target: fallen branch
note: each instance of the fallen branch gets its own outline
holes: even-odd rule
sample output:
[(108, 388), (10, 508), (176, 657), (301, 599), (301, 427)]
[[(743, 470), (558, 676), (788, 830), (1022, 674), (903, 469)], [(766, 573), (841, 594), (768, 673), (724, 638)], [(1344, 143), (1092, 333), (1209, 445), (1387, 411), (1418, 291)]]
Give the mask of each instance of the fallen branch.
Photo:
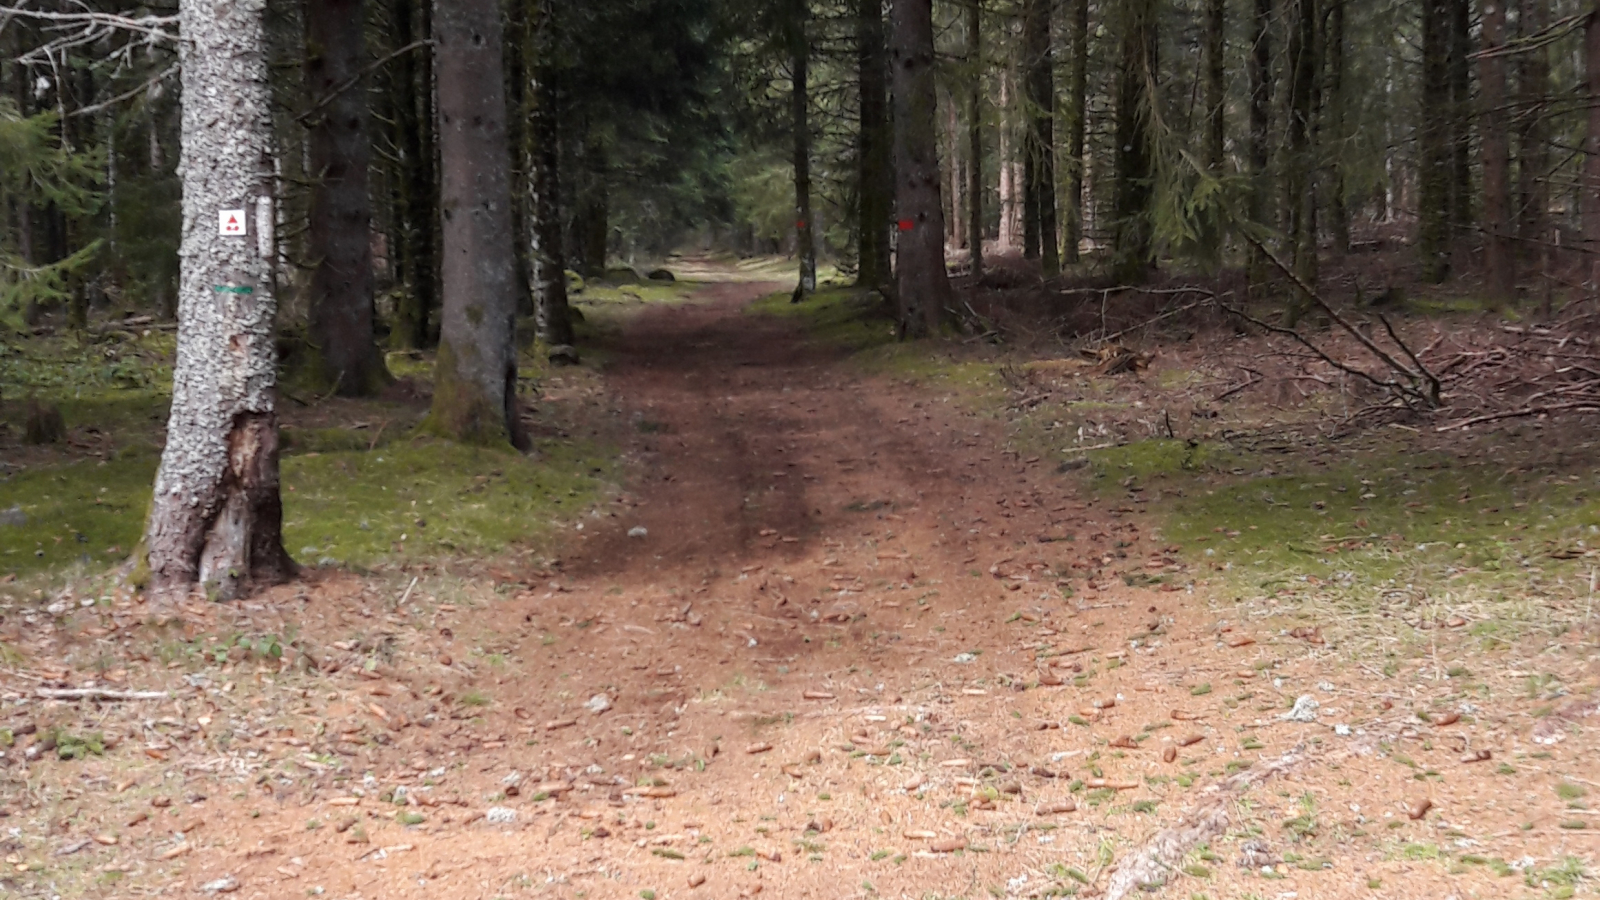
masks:
[(163, 691), (119, 691), (95, 688), (56, 689), (51, 688), (39, 688), (35, 691), (37, 696), (44, 699), (73, 700), (141, 701), (169, 699), (171, 695)]
[(1577, 402), (1533, 407), (1476, 416), (1437, 427), (1435, 432), (1443, 432), (1499, 420), (1526, 417), (1566, 411), (1600, 412), (1600, 401), (1581, 401)]
[(1191, 809), (1175, 824), (1158, 832), (1133, 854), (1122, 860), (1108, 883), (1105, 900), (1122, 900), (1136, 891), (1155, 888), (1165, 883), (1178, 870), (1187, 854), (1200, 844), (1210, 842), (1226, 832), (1236, 795), (1288, 771), (1305, 759), (1303, 748), (1296, 748), (1275, 760), (1258, 764), (1225, 780), (1203, 789), (1201, 801)]
[[(1413, 384), (1407, 386), (1391, 381), (1384, 385), (1390, 389), (1401, 388), (1405, 396), (1419, 400), (1429, 408), (1439, 408), (1441, 400), (1439, 380), (1395, 334), (1392, 328), (1388, 329), (1391, 337), (1407, 356), (1415, 362), (1418, 368), (1414, 371), (1383, 349), (1365, 333), (1348, 320), (1277, 255), (1254, 235), (1245, 230), (1242, 235), (1295, 285), (1300, 292), (1327, 315), (1337, 325), (1352, 336), (1366, 349), (1392, 370), (1402, 375)], [(1277, 328), (1280, 332), (1291, 335), (1308, 347), (1331, 362), (1329, 357), (1292, 329)], [(1419, 382), (1427, 387), (1426, 391), (1418, 386)]]

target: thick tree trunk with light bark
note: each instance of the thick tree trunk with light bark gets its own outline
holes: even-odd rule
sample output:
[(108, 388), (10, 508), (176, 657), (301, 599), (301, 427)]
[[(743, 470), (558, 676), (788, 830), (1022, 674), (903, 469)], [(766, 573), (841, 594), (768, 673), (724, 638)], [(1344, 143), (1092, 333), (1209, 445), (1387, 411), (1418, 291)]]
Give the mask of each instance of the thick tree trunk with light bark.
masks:
[(226, 598), (291, 577), (295, 567), (282, 546), (275, 388), (273, 245), (273, 133), (263, 17), (266, 0), (243, 0), (221, 5), (201, 0), (182, 0), (181, 6), (183, 235), (180, 252), (179, 333), (168, 432), (144, 539), (149, 589), (159, 598), (182, 596), (198, 584), (214, 596)]
[(516, 270), (510, 203), (509, 156), (502, 57), (503, 33), (498, 0), (435, 0), (433, 25), (437, 64), (439, 133), (442, 162), (443, 274), (444, 298), (430, 427), (447, 438), (473, 443), (526, 445), (516, 394), (517, 376), (515, 340)]
[(532, 221), (529, 234), (534, 300), (538, 336), (550, 346), (572, 345), (574, 338), (567, 292), (565, 257), (560, 216), (560, 131), (554, 68), (549, 61), (558, 46), (554, 0), (535, 0), (528, 19), (532, 33), (527, 44), (530, 57), (525, 64), (529, 79), (525, 98), (529, 137), (528, 162)]
[(893, 78), (896, 183), (899, 238), (897, 253), (897, 296), (902, 329), (909, 336), (936, 334), (950, 318), (954, 298), (945, 264), (941, 176), (938, 155), (936, 73), (931, 0), (895, 0), (890, 55)]
[(372, 213), (368, 187), (370, 157), (367, 100), (362, 87), (364, 0), (319, 0), (306, 5), (305, 24), (307, 98), (319, 106), (307, 122), (310, 173), (313, 180), (309, 216), (309, 254), (312, 262), (308, 330), (312, 375), (340, 396), (370, 396), (382, 390), (391, 379), (375, 340), (373, 308)]
[[(1482, 134), (1482, 158), (1484, 189), (1483, 211), (1485, 236), (1485, 282), (1490, 303), (1496, 307), (1513, 303), (1516, 298), (1516, 256), (1513, 240), (1515, 229), (1512, 212), (1511, 169), (1506, 57), (1490, 53), (1479, 59)], [(1493, 51), (1503, 47), (1506, 40), (1506, 0), (1484, 0), (1482, 15), (1483, 51)]]

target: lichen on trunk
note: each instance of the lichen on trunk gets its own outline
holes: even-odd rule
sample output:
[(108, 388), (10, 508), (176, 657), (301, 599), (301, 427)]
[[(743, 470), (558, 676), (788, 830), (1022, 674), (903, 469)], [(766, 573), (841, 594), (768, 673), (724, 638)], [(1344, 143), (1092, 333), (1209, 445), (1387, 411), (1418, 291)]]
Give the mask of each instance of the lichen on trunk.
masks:
[[(179, 8), (183, 90), (182, 129), (183, 237), (180, 252), (179, 334), (168, 435), (156, 481), (144, 544), (151, 592), (159, 598), (185, 594), (198, 583), (213, 595), (226, 598), (291, 576), (294, 566), (282, 546), (275, 405), (274, 287), (272, 271), (273, 138), (263, 22), (264, 0), (246, 0), (224, 5), (185, 0)], [(243, 219), (237, 228), (229, 228), (229, 216)]]

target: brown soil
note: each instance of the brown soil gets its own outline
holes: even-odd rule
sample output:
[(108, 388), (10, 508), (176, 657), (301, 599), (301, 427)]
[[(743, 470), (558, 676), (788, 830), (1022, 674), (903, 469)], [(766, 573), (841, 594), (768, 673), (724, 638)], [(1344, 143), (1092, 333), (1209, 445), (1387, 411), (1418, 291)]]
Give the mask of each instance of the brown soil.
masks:
[[(179, 636), (138, 628), (136, 601), (119, 597), (112, 614), (42, 619), (21, 639), (30, 663), (1, 674), (0, 727), (24, 732), (0, 766), (1, 885), (22, 896), (190, 895), (209, 886), (247, 897), (798, 897), (1089, 896), (1115, 883), (1111, 869), (1196, 805), (1220, 813), (1226, 833), (1172, 876), (1168, 897), (1543, 896), (1546, 889), (1467, 858), (1529, 859), (1540, 868), (1594, 853), (1593, 818), (1577, 796), (1596, 741), (1577, 728), (1586, 709), (1507, 694), (1486, 698), (1446, 725), (1435, 702), (1454, 692), (1438, 660), (1395, 680), (1346, 658), (1319, 636), (1238, 615), (1134, 504), (1082, 494), (1073, 481), (1008, 448), (1001, 421), (955, 394), (863, 374), (835, 349), (806, 340), (795, 323), (746, 315), (741, 306), (767, 287), (733, 283), (706, 287), (700, 303), (642, 312), (609, 347), (608, 391), (628, 418), (633, 484), (573, 528), (560, 564), (540, 570), (503, 561), (394, 574), (321, 573), (236, 607), (193, 606), (187, 635), (298, 629), (303, 649), (277, 664), (235, 652), (224, 665), (161, 667), (159, 649)], [(95, 680), (118, 689), (176, 688), (177, 700), (82, 705), (30, 699), (38, 686)], [(54, 728), (116, 736), (104, 755), (66, 762), (34, 741)], [(1293, 753), (1297, 763), (1236, 797), (1202, 793), (1237, 770)], [(1300, 694), (1321, 703), (1312, 724), (1280, 717)], [(1141, 573), (1169, 576), (1158, 588), (1129, 587)], [(1532, 744), (1536, 722), (1560, 743)], [(1466, 637), (1441, 626), (1441, 648)]]

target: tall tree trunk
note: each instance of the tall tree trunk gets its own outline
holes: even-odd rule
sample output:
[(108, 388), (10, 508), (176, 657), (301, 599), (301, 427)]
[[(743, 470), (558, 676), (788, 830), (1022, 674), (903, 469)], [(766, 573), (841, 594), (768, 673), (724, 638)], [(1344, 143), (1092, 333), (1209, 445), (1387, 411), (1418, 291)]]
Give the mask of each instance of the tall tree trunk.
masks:
[(591, 124), (583, 149), (584, 183), (579, 192), (579, 208), (577, 220), (577, 237), (583, 268), (582, 274), (588, 278), (601, 278), (605, 276), (610, 237), (609, 218), (609, 153), (603, 137), (596, 132)]
[(1418, 133), (1419, 152), (1418, 247), (1422, 279), (1437, 284), (1445, 280), (1449, 273), (1450, 200), (1453, 180), (1453, 155), (1451, 145), (1451, 96), (1449, 78), (1449, 0), (1422, 0), (1422, 57), (1420, 125)]
[(882, 0), (857, 0), (858, 30), (857, 34), (860, 123), (858, 133), (858, 284), (873, 289), (886, 287), (891, 279), (889, 232), (894, 202), (892, 167), (893, 138), (891, 132), (887, 83), (888, 68), (885, 42)]
[(534, 213), (530, 167), (531, 155), (528, 151), (532, 138), (527, 119), (529, 76), (527, 68), (532, 62), (530, 17), (527, 2), (512, 2), (503, 4), (504, 14), (503, 28), (506, 36), (502, 66), (505, 77), (505, 99), (507, 111), (517, 113), (507, 116), (507, 142), (510, 149), (508, 168), (515, 278), (514, 282), (516, 316), (532, 316), (536, 313), (532, 285), (534, 274), (530, 252)]
[(1089, 10), (1088, 0), (1070, 0), (1071, 36), (1068, 84), (1068, 175), (1066, 196), (1065, 247), (1064, 260), (1069, 263), (1077, 263), (1084, 224), (1085, 142), (1088, 104), (1087, 87)]
[(1591, 10), (1584, 27), (1584, 66), (1588, 102), (1581, 198), (1580, 202), (1590, 292), (1600, 292), (1600, 10)]
[(365, 17), (363, 0), (318, 0), (305, 5), (306, 73), (307, 98), (320, 106), (307, 123), (310, 171), (313, 180), (309, 213), (309, 252), (313, 265), (310, 281), (308, 335), (317, 378), (342, 396), (370, 396), (382, 390), (391, 380), (375, 340), (371, 210), (368, 182), (371, 147), (362, 74)]
[(575, 340), (568, 301), (565, 257), (561, 225), (560, 126), (556, 69), (551, 60), (559, 45), (554, 0), (535, 0), (529, 12), (530, 57), (525, 64), (529, 79), (526, 97), (530, 144), (528, 165), (533, 221), (529, 234), (538, 337), (550, 346), (571, 345)]
[(437, 59), (439, 132), (442, 160), (443, 274), (444, 298), (430, 427), (449, 438), (475, 443), (527, 446), (516, 395), (517, 365), (515, 338), (516, 271), (509, 197), (509, 152), (502, 58), (503, 34), (499, 0), (434, 0), (434, 31)]
[[(1285, 168), (1285, 190), (1290, 248), (1296, 274), (1310, 285), (1315, 283), (1317, 272), (1317, 243), (1314, 223), (1316, 155), (1313, 146), (1316, 80), (1319, 69), (1316, 50), (1319, 19), (1316, 0), (1291, 0), (1289, 37), (1287, 42), (1288, 94), (1287, 164)], [(1298, 298), (1291, 306), (1291, 322), (1309, 298)]]
[(1151, 105), (1157, 101), (1148, 91), (1156, 76), (1158, 41), (1153, 0), (1128, 0), (1123, 5), (1117, 90), (1114, 204), (1115, 217), (1114, 278), (1125, 284), (1141, 283), (1148, 277), (1153, 261), (1152, 183), (1153, 157), (1151, 135)]
[[(1225, 69), (1226, 35), (1226, 0), (1207, 0), (1204, 21), (1206, 131), (1204, 159), (1209, 177), (1220, 181), (1225, 175), (1226, 93)], [(1213, 209), (1206, 214), (1202, 235), (1204, 260), (1213, 268), (1221, 265), (1223, 237), (1221, 209)]]
[(1471, 156), (1474, 113), (1472, 100), (1469, 55), (1472, 51), (1471, 20), (1471, 0), (1449, 0), (1449, 55), (1451, 184), (1448, 240), (1452, 249), (1460, 245), (1459, 236), (1465, 233), (1475, 219), (1471, 178)]
[[(394, 80), (397, 87), (395, 132), (401, 167), (398, 177), (398, 186), (401, 245), (393, 250), (399, 259), (406, 284), (398, 301), (391, 339), (396, 346), (421, 349), (431, 342), (430, 316), (436, 307), (435, 222), (437, 211), (434, 169), (431, 47), (402, 54), (395, 62)], [(429, 34), (428, 0), (395, 0), (391, 8), (396, 47), (407, 47)]]
[(946, 129), (945, 142), (949, 149), (948, 153), (949, 191), (946, 206), (947, 213), (946, 220), (949, 233), (947, 246), (960, 249), (965, 243), (964, 193), (965, 187), (962, 139), (957, 99), (953, 94), (945, 104), (946, 112)]
[(184, 0), (178, 6), (181, 32), (183, 226), (178, 346), (168, 430), (144, 540), (151, 592), (159, 597), (181, 596), (197, 583), (220, 597), (233, 597), (252, 587), (280, 582), (293, 574), (294, 565), (282, 546), (275, 388), (273, 245), (273, 129), (262, 2), (215, 3)]
[(793, 151), (797, 251), (800, 267), (798, 282), (791, 299), (799, 303), (806, 294), (816, 291), (816, 252), (811, 197), (811, 134), (809, 120), (809, 82), (810, 41), (807, 27), (810, 17), (809, 0), (790, 0), (789, 16), (786, 24), (791, 73), (791, 124)]
[(1346, 128), (1346, 5), (1349, 0), (1331, 0), (1328, 22), (1327, 113), (1327, 138), (1325, 142), (1332, 149), (1328, 156), (1328, 182), (1327, 197), (1329, 216), (1329, 230), (1333, 253), (1342, 257), (1349, 248), (1349, 216), (1345, 195), (1346, 189), (1344, 156), (1348, 152)]
[(936, 73), (931, 0), (894, 0), (890, 57), (893, 79), (897, 210), (899, 234), (897, 254), (897, 295), (902, 329), (908, 336), (936, 335), (950, 318), (953, 295), (945, 263), (943, 214), (940, 193), (941, 179), (938, 152)]
[(1049, 277), (1059, 273), (1060, 265), (1055, 186), (1054, 108), (1055, 102), (1051, 3), (1046, 0), (1024, 0), (1024, 49), (1028, 120), (1026, 160), (1031, 163), (1031, 178), (1027, 186), (1028, 204), (1035, 222), (1033, 233), (1044, 276)]
[[(1485, 232), (1485, 279), (1489, 303), (1496, 308), (1516, 302), (1516, 254), (1512, 243), (1515, 230), (1512, 213), (1511, 174), (1506, 57), (1491, 54), (1479, 59), (1479, 80), (1481, 88), (1482, 155), (1484, 189), (1483, 212)], [(1504, 48), (1506, 40), (1506, 0), (1482, 0), (1482, 39), (1484, 52)]]
[(985, 70), (982, 37), (983, 0), (971, 0), (966, 11), (967, 49), (968, 65), (971, 70), (968, 101), (967, 166), (968, 240), (970, 247), (971, 273), (974, 279), (981, 279), (984, 267), (985, 203), (985, 191), (983, 173), (983, 74)]
[[(1273, 54), (1271, 45), (1273, 0), (1254, 0), (1253, 14), (1249, 24), (1250, 53), (1248, 58), (1249, 118), (1248, 150), (1251, 182), (1247, 211), (1250, 222), (1257, 228), (1269, 225), (1275, 217), (1271, 207), (1274, 194), (1270, 166), (1272, 119)], [(1248, 254), (1248, 280), (1252, 286), (1261, 285), (1268, 276), (1267, 260), (1261, 250), (1253, 243)]]
[(1000, 70), (998, 141), (997, 161), (999, 166), (998, 197), (1000, 216), (997, 238), (997, 242), (1002, 251), (1013, 251), (1017, 246), (1020, 217), (1018, 211), (1017, 180), (1015, 176), (1013, 132), (1011, 128), (1014, 101), (1009, 68)]
[[(1549, 205), (1550, 147), (1547, 114), (1550, 74), (1548, 47), (1525, 48), (1513, 58), (1517, 61), (1518, 98), (1516, 103), (1518, 124), (1517, 133), (1518, 187), (1520, 211), (1518, 231), (1519, 242), (1527, 255), (1537, 259), (1544, 256), (1552, 239), (1549, 222)], [(1550, 24), (1550, 0), (1521, 0), (1518, 21), (1519, 36), (1525, 38), (1542, 33)]]

